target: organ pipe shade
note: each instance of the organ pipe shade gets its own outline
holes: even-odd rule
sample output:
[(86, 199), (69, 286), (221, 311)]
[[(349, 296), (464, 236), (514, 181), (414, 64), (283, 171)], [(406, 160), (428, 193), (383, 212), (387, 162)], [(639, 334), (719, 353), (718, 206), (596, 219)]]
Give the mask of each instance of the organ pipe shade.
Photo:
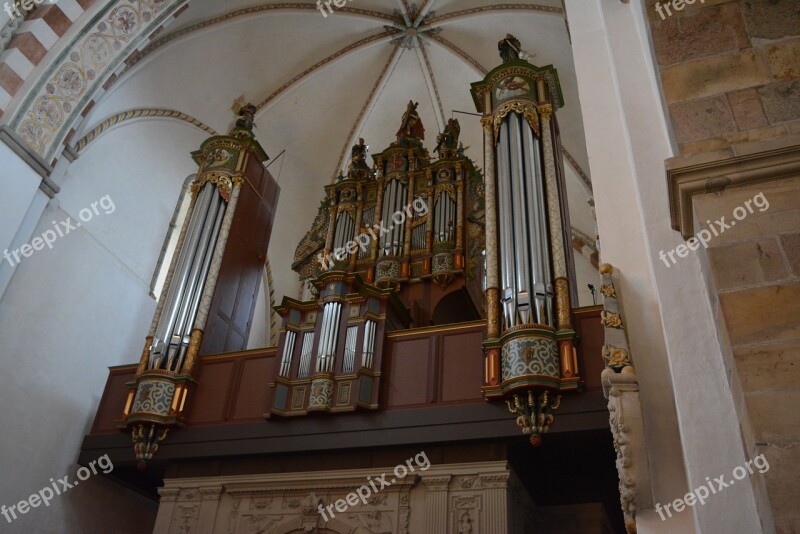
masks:
[(199, 192), (187, 228), (184, 244), (179, 253), (172, 282), (169, 287), (164, 308), (156, 328), (148, 364), (148, 369), (165, 369), (172, 372), (178, 372), (183, 364), (203, 291), (227, 206), (216, 185), (210, 182), (205, 184)]
[(549, 245), (547, 206), (541, 147), (541, 142), (522, 115), (510, 112), (502, 121), (496, 147), (498, 211), (498, 236), (500, 251), (500, 270), (501, 296), (504, 330), (522, 324), (534, 323), (555, 326), (555, 315), (553, 305), (553, 274), (551, 253)]

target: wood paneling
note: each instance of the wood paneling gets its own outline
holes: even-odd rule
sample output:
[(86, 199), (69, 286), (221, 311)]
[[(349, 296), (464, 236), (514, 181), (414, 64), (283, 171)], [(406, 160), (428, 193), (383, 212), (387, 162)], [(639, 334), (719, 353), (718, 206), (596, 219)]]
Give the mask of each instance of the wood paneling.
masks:
[(483, 336), (481, 331), (467, 333), (442, 335), (441, 372), (442, 376), (441, 401), (446, 402), (468, 401), (477, 402), (483, 402), (481, 390), (483, 383), (484, 356), (482, 348)]
[(585, 383), (585, 390), (590, 391), (602, 391), (600, 376), (605, 366), (602, 357), (602, 347), (604, 343), (604, 330), (599, 318), (602, 310), (602, 306), (591, 307), (582, 308), (574, 312), (573, 321), (575, 329), (580, 338), (577, 348), (578, 354), (578, 362), (580, 374)]
[(251, 153), (248, 157), (246, 179), (241, 189), (215, 289), (200, 351), (201, 355), (245, 350), (250, 330), (253, 312), (257, 299), (257, 294), (263, 274), (264, 265), (279, 195), (279, 187), (271, 175)]

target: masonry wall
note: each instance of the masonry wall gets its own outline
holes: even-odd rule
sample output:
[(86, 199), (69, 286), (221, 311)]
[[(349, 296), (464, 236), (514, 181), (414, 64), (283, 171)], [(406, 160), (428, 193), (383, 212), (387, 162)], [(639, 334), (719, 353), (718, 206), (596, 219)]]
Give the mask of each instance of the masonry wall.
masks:
[[(764, 453), (770, 466), (764, 477), (777, 532), (786, 534), (800, 532), (800, 481), (796, 475), (800, 470), (800, 412), (796, 408), (800, 403), (800, 178), (702, 195), (695, 203), (697, 219), (702, 221), (727, 216), (758, 194), (763, 194), (770, 206), (762, 212), (758, 209), (709, 242), (707, 268), (711, 290), (717, 303), (715, 311), (723, 336), (727, 332), (728, 363), (726, 372), (731, 379), (742, 383), (737, 402), (737, 410), (743, 418), (742, 438), (751, 458)], [(758, 493), (761, 477), (756, 475), (750, 478)]]
[[(796, 480), (800, 462), (798, 403), (800, 399), (800, 233), (800, 178), (787, 179), (726, 188), (694, 198), (695, 232), (724, 215), (730, 223), (732, 211), (760, 192), (769, 200), (769, 209), (754, 212), (709, 242), (708, 252), (700, 254), (724, 356), (724, 371), (739, 419), (742, 444), (749, 458), (764, 453), (771, 468), (763, 475), (749, 477), (757, 500), (762, 527), (769, 529), (771, 509), (777, 533), (800, 532), (800, 481)], [(696, 0), (677, 11), (671, 1), (645, 0), (654, 53), (673, 135), (680, 155), (666, 162), (668, 168), (724, 165), (726, 160), (751, 156), (800, 144), (800, 6), (796, 0)], [(727, 176), (709, 171), (707, 188), (713, 179), (729, 180)]]
[[(682, 155), (723, 149), (732, 144), (778, 138), (788, 134), (800, 132), (800, 11), (796, 0), (697, 0), (677, 11), (668, 0), (645, 0), (660, 77), (675, 137)], [(660, 5), (663, 18), (656, 9), (656, 4)]]

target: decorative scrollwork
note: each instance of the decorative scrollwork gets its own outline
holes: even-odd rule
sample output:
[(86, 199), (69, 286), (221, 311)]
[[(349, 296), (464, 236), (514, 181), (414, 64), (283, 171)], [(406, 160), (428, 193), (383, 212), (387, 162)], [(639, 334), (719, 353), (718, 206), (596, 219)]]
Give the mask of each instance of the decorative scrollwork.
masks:
[(500, 126), (505, 116), (512, 112), (515, 112), (524, 116), (532, 129), (539, 138), (540, 132), (537, 109), (533, 104), (524, 101), (514, 100), (502, 104), (495, 112), (493, 118), (493, 123), (495, 142), (497, 142), (499, 136)]

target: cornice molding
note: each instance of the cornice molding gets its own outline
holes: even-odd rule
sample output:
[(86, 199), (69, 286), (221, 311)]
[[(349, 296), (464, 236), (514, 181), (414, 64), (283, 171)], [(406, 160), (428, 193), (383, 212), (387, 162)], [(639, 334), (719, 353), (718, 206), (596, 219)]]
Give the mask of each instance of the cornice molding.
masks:
[(695, 164), (685, 164), (686, 160), (675, 158), (667, 162), (667, 177), (672, 228), (680, 232), (686, 240), (694, 234), (693, 196), (768, 182), (777, 181), (800, 176), (800, 143), (790, 146), (742, 155), (727, 155), (714, 160)]

